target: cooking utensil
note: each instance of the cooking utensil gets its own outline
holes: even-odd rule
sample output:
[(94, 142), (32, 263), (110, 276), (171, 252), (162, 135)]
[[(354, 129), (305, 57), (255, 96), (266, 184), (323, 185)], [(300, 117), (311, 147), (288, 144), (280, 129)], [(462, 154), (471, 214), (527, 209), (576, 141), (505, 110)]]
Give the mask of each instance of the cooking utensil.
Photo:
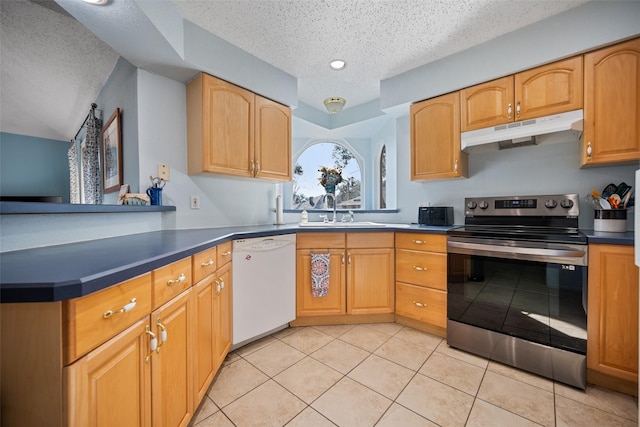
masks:
[(621, 199), (624, 199), (627, 193), (631, 191), (631, 187), (624, 182), (623, 182), (619, 184), (615, 193), (620, 196)]
[(601, 193), (595, 189), (593, 189), (591, 193), (593, 198), (598, 199), (602, 197)]
[(610, 204), (606, 199), (602, 198), (600, 200), (599, 198), (599, 203), (602, 209), (610, 210), (611, 209), (611, 205)]
[(623, 209), (627, 209), (626, 208), (631, 196), (631, 191), (627, 191), (627, 192), (622, 201), (622, 205)]
[(602, 192), (602, 196), (603, 198), (607, 198), (612, 194), (616, 193), (617, 187), (615, 184), (610, 183), (604, 188)]
[(589, 195), (588, 195), (584, 197), (584, 200), (589, 204), (596, 210), (601, 210), (602, 208), (599, 202), (600, 198)]
[(608, 201), (613, 209), (617, 209), (620, 207), (621, 203), (621, 199), (619, 195), (615, 193), (610, 196), (609, 195)]

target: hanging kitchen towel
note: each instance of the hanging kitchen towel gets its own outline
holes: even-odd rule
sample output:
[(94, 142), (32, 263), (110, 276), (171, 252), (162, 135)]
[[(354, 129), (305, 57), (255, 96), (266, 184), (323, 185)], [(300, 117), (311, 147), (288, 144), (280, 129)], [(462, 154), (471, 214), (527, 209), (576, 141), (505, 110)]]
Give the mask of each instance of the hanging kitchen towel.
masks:
[(328, 294), (329, 286), (330, 257), (330, 253), (322, 254), (311, 253), (311, 268), (312, 290), (312, 295), (315, 297), (323, 297)]

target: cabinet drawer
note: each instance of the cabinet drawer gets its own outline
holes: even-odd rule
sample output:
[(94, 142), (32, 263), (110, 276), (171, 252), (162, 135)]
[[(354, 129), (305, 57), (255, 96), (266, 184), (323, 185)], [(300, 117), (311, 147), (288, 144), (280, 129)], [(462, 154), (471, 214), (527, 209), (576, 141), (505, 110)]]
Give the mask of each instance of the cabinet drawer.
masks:
[(362, 248), (394, 248), (394, 233), (390, 232), (359, 232), (357, 233), (347, 233), (346, 238), (347, 246), (349, 249)]
[(396, 233), (396, 242), (395, 246), (396, 248), (446, 253), (447, 247), (446, 235), (442, 235), (413, 233)]
[(217, 263), (218, 269), (232, 260), (232, 241), (228, 241), (217, 246)]
[(192, 284), (191, 258), (186, 258), (161, 268), (154, 270), (152, 274), (153, 280), (153, 309), (156, 309), (191, 286)]
[(402, 283), (396, 283), (396, 314), (442, 328), (446, 328), (446, 322), (447, 316), (446, 311), (447, 295), (446, 291), (439, 290), (420, 287)]
[(446, 290), (447, 272), (447, 255), (443, 253), (438, 253), (408, 250), (404, 249), (396, 249), (396, 280), (417, 285)]
[(297, 249), (318, 249), (341, 248), (345, 248), (345, 233), (298, 233), (296, 239), (296, 245)]
[[(118, 334), (151, 312), (151, 272), (122, 283), (83, 297), (68, 300), (64, 302), (64, 311), (66, 319), (65, 364), (69, 363)], [(122, 311), (126, 307), (127, 311)]]
[(216, 247), (213, 247), (192, 256), (192, 262), (193, 282), (197, 283), (205, 277), (215, 272), (217, 268), (217, 255)]

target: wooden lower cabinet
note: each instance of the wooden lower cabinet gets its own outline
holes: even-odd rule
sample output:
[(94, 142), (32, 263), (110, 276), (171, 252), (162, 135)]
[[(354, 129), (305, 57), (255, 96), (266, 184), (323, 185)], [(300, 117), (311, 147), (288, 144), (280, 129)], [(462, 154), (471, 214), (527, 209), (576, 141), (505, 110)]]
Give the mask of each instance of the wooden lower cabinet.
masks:
[(66, 402), (68, 417), (66, 425), (87, 427), (102, 426), (152, 426), (151, 405), (151, 364), (147, 357), (149, 353), (149, 339), (146, 331), (150, 320), (146, 317), (70, 366), (65, 368)]
[[(297, 279), (296, 283), (297, 319), (291, 324), (296, 325), (326, 323), (348, 323), (384, 321), (392, 321), (395, 307), (393, 233), (370, 232), (356, 233), (309, 233), (299, 234), (297, 238)], [(313, 253), (330, 253), (329, 293), (323, 297), (314, 297), (312, 293), (311, 262)]]
[(151, 328), (158, 339), (158, 350), (152, 354), (150, 362), (152, 370), (152, 421), (154, 426), (186, 426), (192, 417), (194, 409), (193, 398), (192, 337), (193, 314), (192, 292), (190, 288), (151, 314)]
[(637, 395), (638, 385), (638, 303), (639, 269), (634, 263), (634, 246), (624, 246), (597, 244), (589, 244), (588, 308), (587, 381), (630, 394)]
[(226, 257), (223, 266), (197, 283), (193, 288), (193, 294), (195, 317), (193, 336), (193, 353), (194, 391), (193, 396), (195, 409), (203, 399), (217, 371), (222, 364), (231, 346), (232, 340), (232, 281), (230, 257)]
[(439, 235), (408, 233), (396, 233), (396, 295), (395, 318), (396, 322), (432, 333), (441, 336), (446, 336), (447, 305), (447, 270), (446, 235)]

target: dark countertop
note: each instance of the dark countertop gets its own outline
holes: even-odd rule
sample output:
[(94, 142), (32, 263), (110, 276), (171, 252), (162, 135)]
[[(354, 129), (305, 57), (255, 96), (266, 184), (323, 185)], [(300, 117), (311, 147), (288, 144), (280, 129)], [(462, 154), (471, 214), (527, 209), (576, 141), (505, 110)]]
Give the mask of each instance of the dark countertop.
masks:
[(407, 226), (402, 224), (361, 228), (337, 225), (329, 228), (301, 227), (296, 224), (274, 225), (160, 231), (81, 242), (0, 253), (0, 299), (1, 303), (16, 302), (43, 302), (60, 301), (86, 295), (137, 276), (233, 239), (261, 237), (289, 233), (347, 231), (351, 232), (388, 231), (422, 232), (444, 234), (450, 227), (428, 227), (415, 225)]
[[(155, 231), (146, 233), (0, 253), (0, 301), (4, 303), (13, 302), (43, 302), (60, 301), (86, 295), (137, 276), (233, 239), (262, 237), (282, 234), (312, 232), (379, 232), (384, 231), (444, 234), (453, 227), (440, 227), (398, 224), (390, 224), (360, 228), (338, 224), (332, 227), (302, 227), (297, 224)], [(634, 245), (634, 232), (610, 233), (583, 230), (591, 243)]]

